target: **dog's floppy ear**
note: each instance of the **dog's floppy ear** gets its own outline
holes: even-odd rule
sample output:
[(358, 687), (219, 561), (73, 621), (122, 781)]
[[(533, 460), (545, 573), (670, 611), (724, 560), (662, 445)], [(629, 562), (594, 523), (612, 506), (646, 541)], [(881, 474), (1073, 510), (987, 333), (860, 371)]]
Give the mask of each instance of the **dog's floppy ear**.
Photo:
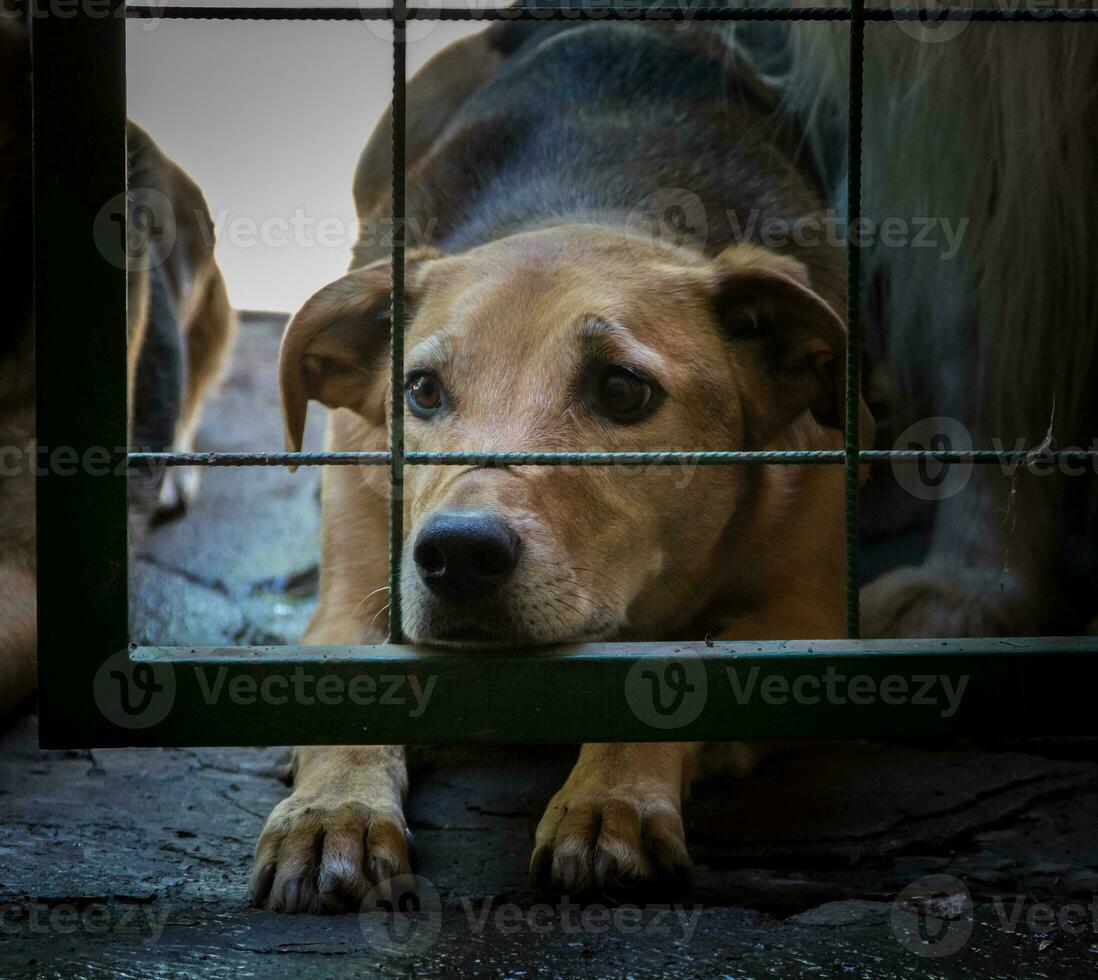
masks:
[[(819, 423), (830, 428), (842, 428), (845, 404), (845, 324), (836, 311), (810, 287), (806, 267), (795, 259), (756, 246), (735, 246), (724, 251), (714, 262), (714, 305), (719, 324), (739, 354), (761, 368), (761, 384), (757, 382), (744, 394), (748, 407), (748, 437), (753, 445), (763, 446), (808, 409)], [(866, 409), (859, 423), (873, 425)]]
[[(313, 399), (331, 408), (348, 408), (368, 418), (373, 404), (383, 404), (380, 395), (390, 379), (385, 358), (389, 348), (391, 303), (391, 265), (387, 259), (354, 270), (317, 292), (289, 322), (281, 343), (279, 373), (286, 443), (290, 452), (301, 451), (308, 402)], [(411, 316), (412, 286), (421, 261), (439, 254), (425, 249), (410, 253), (406, 268), (406, 316)]]

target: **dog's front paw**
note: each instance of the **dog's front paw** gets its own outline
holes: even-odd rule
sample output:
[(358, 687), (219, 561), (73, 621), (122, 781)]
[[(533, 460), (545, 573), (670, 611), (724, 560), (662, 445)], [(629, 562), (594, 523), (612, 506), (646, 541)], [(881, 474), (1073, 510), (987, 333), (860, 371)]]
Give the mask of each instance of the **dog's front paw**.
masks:
[(397, 875), (411, 874), (410, 846), (411, 840), (398, 802), (374, 808), (356, 800), (332, 799), (296, 793), (274, 807), (257, 845), (254, 870), (249, 888), (254, 906), (289, 913), (343, 912), (359, 910), (370, 891)]
[(577, 894), (596, 888), (629, 888), (657, 882), (681, 882), (689, 875), (691, 863), (686, 847), (680, 805), (671, 793), (645, 786), (604, 786), (580, 783), (574, 786), (566, 785), (551, 801), (537, 829), (535, 850), (530, 865), (531, 880), (537, 887)]
[(1025, 613), (1025, 604), (1017, 602), (1018, 584), (1013, 582), (1000, 582), (1000, 576), (962, 569), (953, 571), (942, 567), (929, 565), (918, 567), (904, 567), (888, 572), (861, 590), (861, 627), (863, 636), (870, 638), (997, 636), (1030, 631), (1031, 624)]

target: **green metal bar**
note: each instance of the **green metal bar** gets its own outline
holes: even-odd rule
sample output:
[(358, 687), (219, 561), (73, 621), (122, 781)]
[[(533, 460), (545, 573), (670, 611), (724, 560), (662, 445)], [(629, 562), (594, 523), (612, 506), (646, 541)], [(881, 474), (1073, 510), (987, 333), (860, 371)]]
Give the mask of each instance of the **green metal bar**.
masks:
[(1080, 8), (1064, 7), (1043, 9), (1038, 5), (1024, 7), (1005, 4), (1001, 7), (968, 9), (961, 3), (957, 3), (952, 11), (943, 7), (880, 8), (865, 10), (865, 19), (876, 22), (893, 20), (900, 21), (920, 21), (937, 23), (944, 19), (954, 19), (959, 21), (994, 22), (1011, 23), (1015, 22), (1032, 23), (1098, 22), (1098, 7)]
[[(550, 21), (579, 18), (586, 14), (599, 19), (713, 21), (824, 21), (841, 22), (851, 20), (851, 11), (845, 7), (776, 7), (766, 6), (690, 8), (688, 1), (676, 5), (663, 0), (653, 9), (652, 4), (628, 3), (586, 3), (558, 8), (407, 8), (407, 20), (477, 21), (532, 20)], [(131, 19), (266, 20), (312, 21), (317, 20), (389, 20), (393, 15), (387, 7), (250, 7), (131, 4), (126, 7), (126, 17)], [(906, 21), (939, 22), (945, 19), (1014, 23), (1098, 22), (1098, 11), (1094, 8), (1016, 8), (1009, 7), (968, 9), (959, 3), (953, 11), (940, 7), (881, 8), (865, 10), (866, 21)]]
[(47, 466), (37, 480), (37, 543), (39, 716), (42, 741), (82, 741), (94, 727), (98, 713), (89, 693), (97, 665), (90, 649), (109, 650), (127, 644), (127, 492), (123, 474), (93, 475), (105, 464), (104, 451), (124, 453), (127, 442), (125, 219), (126, 172), (125, 27), (117, 0), (103, 5), (75, 4), (63, 15), (32, 16), (33, 71), (37, 445), (49, 458), (63, 452), (73, 464), (70, 471)]
[[(845, 464), (847, 457), (845, 450), (807, 451), (692, 451), (591, 453), (587, 452), (503, 452), (483, 453), (461, 452), (409, 452), (404, 455), (404, 465), (590, 465), (601, 466), (650, 464), (655, 465), (693, 464), (702, 465), (755, 464), (768, 465)], [(390, 465), (389, 452), (246, 453), (222, 452), (190, 453), (164, 453), (134, 452), (127, 455), (129, 462), (165, 466), (196, 466), (219, 467), (261, 466)], [(912, 461), (931, 458), (942, 462), (1036, 466), (1063, 463), (1098, 462), (1098, 450), (1062, 450), (1051, 452), (983, 450), (862, 450), (858, 451), (861, 462)]]
[[(48, 471), (38, 482), (40, 733), (43, 746), (272, 744), (344, 742), (516, 742), (924, 735), (1094, 735), (1091, 691), (1098, 678), (1098, 642), (1095, 638), (734, 643), (614, 644), (521, 651), (423, 651), (400, 645), (336, 648), (127, 648), (126, 481), (79, 467), (72, 477)], [(125, 220), (125, 26), (116, 2), (108, 9), (72, 9), (66, 17), (33, 18), (35, 141), (37, 396), (39, 445), (126, 456), (126, 281), (98, 232), (101, 221), (122, 230)], [(841, 453), (439, 454), (402, 452), (403, 226), (398, 219), (393, 254), (393, 426), (392, 454), (133, 454), (130, 458), (172, 465), (388, 464), (394, 481), (392, 544), (401, 540), (403, 465), (561, 465), (783, 463), (841, 463), (851, 468), (850, 446)], [(484, 11), (409, 11), (402, 0), (391, 11), (394, 27), (394, 217), (404, 215), (404, 23), (415, 16), (466, 19)], [(848, 20), (923, 19), (919, 10), (865, 10), (859, 0), (850, 13), (836, 8), (690, 11), (690, 17), (705, 19)], [(317, 19), (374, 17), (371, 12), (310, 8), (271, 10), (132, 7), (125, 16)], [(856, 459), (871, 460), (932, 458), (983, 463), (1095, 459), (1097, 452), (858, 452)], [(960, 13), (971, 20), (1094, 21), (1097, 11), (999, 11)], [(486, 19), (575, 17), (574, 10), (490, 12)], [(838, 694), (813, 695), (839, 676), (847, 683)], [(393, 562), (399, 640), (399, 547)], [(928, 679), (938, 685), (920, 700), (915, 688)], [(89, 636), (110, 658), (86, 653)]]
[(143, 648), (121, 653), (148, 698), (123, 711), (114, 686), (95, 686), (101, 716), (86, 725), (48, 730), (43, 742), (49, 746), (182, 745), (505, 743), (946, 736), (1098, 735), (1092, 695), (1098, 680), (1098, 638), (972, 639), (613, 644), (521, 650), (424, 650), (386, 645), (366, 647)]
[(403, 643), (401, 588), (401, 561), (404, 533), (404, 345), (405, 323), (405, 159), (406, 117), (406, 0), (394, 0), (393, 15), (392, 178), (393, 239), (392, 250), (391, 365), (390, 482), (390, 563), (388, 617), (390, 644)]
[[(860, 245), (851, 235), (847, 242), (847, 329), (845, 375), (845, 508), (846, 624), (848, 638), (860, 637), (860, 452), (861, 356), (860, 333), (862, 290)], [(851, 0), (851, 19), (849, 30), (848, 164), (846, 205), (848, 227), (856, 227), (861, 213), (862, 126), (865, 14), (864, 0)]]
[[(849, 20), (849, 13), (845, 7), (726, 7), (692, 7), (689, 0), (660, 0), (655, 4), (647, 0), (632, 3), (627, 0), (609, 2), (584, 2), (556, 7), (515, 7), (452, 8), (406, 7), (407, 20), (482, 21), (487, 22), (517, 20), (553, 21), (578, 19), (588, 16), (599, 19), (686, 21), (694, 20), (721, 21), (743, 20), (806, 21)], [(244, 20), (394, 20), (394, 12), (388, 8), (338, 6), (254, 7), (226, 6), (208, 7), (183, 4), (160, 7), (154, 4), (130, 4), (126, 10), (126, 17), (134, 19), (221, 19)]]

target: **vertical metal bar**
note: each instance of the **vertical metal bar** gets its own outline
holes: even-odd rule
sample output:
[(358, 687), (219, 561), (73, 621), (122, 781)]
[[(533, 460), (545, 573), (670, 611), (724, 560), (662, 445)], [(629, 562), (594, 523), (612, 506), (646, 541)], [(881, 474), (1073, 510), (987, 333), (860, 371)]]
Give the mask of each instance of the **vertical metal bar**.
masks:
[(858, 229), (861, 212), (863, 75), (864, 71), (864, 0), (851, 0), (851, 17), (849, 29), (848, 160), (847, 198), (847, 343), (845, 373), (846, 394), (845, 413), (845, 540), (847, 588), (846, 601), (846, 621), (848, 638), (860, 637), (860, 488), (859, 481), (860, 361), (861, 257)]
[(395, 644), (404, 642), (400, 583), (403, 542), (404, 466), (404, 293), (405, 229), (406, 29), (406, 0), (394, 0), (393, 17), (392, 188), (393, 229), (392, 260), (391, 356), (390, 567), (389, 622), (389, 641)]
[(92, 744), (114, 734), (92, 697), (94, 675), (110, 653), (128, 647), (127, 594), (127, 499), (125, 473), (119, 464), (127, 444), (125, 220), (126, 216), (125, 27), (120, 0), (109, 0), (109, 7), (75, 3), (64, 17), (42, 8), (32, 15), (36, 349), (38, 651), (40, 738), (43, 745)]

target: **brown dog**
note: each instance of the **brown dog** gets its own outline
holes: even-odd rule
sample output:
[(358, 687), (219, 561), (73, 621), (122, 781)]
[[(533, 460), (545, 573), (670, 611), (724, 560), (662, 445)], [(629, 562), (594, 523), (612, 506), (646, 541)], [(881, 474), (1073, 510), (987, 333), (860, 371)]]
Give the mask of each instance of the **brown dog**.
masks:
[[(235, 324), (224, 283), (213, 256), (212, 222), (201, 192), (180, 168), (167, 158), (145, 132), (132, 124), (128, 128), (130, 198), (128, 202), (130, 228), (171, 229), (171, 237), (131, 235), (129, 287), (128, 362), (131, 445), (148, 450), (191, 449), (202, 404), (225, 363)], [(0, 242), (5, 256), (0, 266), (6, 310), (0, 326), (0, 563), (0, 716), (23, 700), (34, 688), (36, 581), (34, 486), (34, 354), (30, 257), (32, 253), (29, 62), (25, 32), (18, 22), (0, 20)], [(177, 471), (148, 470), (131, 478), (131, 530), (140, 533), (151, 518), (178, 512), (194, 490), (194, 480)]]
[[(235, 329), (235, 318), (221, 272), (215, 260), (213, 222), (201, 190), (189, 176), (160, 150), (152, 138), (135, 124), (128, 123), (131, 248), (139, 254), (129, 265), (129, 350), (128, 365), (131, 445), (147, 451), (192, 452), (203, 405), (225, 369)], [(152, 471), (147, 479), (131, 479), (131, 513), (138, 519), (180, 514), (197, 491), (198, 468)], [(162, 243), (163, 229), (170, 229), (171, 235)]]
[[(458, 44), (426, 67), (410, 84), (408, 215), (406, 394), (407, 449), (447, 451), (608, 451), (838, 448), (841, 444), (843, 258), (836, 248), (778, 252), (735, 240), (731, 218), (753, 208), (784, 215), (810, 212), (821, 204), (783, 135), (758, 125), (770, 110), (755, 81), (733, 65), (703, 30), (603, 24), (561, 29), (507, 25)], [(842, 469), (835, 467), (705, 467), (688, 475), (664, 466), (626, 474), (612, 467), (411, 467), (405, 478), (404, 627), (414, 643), (481, 646), (623, 639), (825, 637), (840, 636), (843, 622)], [(290, 912), (355, 909), (374, 884), (410, 869), (403, 805), (407, 782), (403, 750), (394, 746), (301, 747), (294, 754), (295, 790), (272, 812), (257, 847), (252, 892), (255, 904)], [(313, 297), (289, 325), (283, 342), (281, 377), (288, 445), (299, 449), (309, 399), (332, 407), (328, 443), (333, 450), (378, 450), (387, 447), (389, 267), (372, 233), (389, 208), (384, 119), (364, 154), (355, 187), (363, 231), (354, 270)], [(689, 744), (588, 745), (538, 827), (533, 872), (540, 881), (569, 890), (676, 875), (689, 866), (680, 812), (684, 796), (703, 763), (703, 746)], [(384, 471), (336, 467), (324, 473), (321, 599), (304, 641), (319, 644), (379, 643), (386, 633), (387, 501)], [(634, 205), (651, 195), (708, 214), (708, 234), (674, 244), (637, 231)]]

